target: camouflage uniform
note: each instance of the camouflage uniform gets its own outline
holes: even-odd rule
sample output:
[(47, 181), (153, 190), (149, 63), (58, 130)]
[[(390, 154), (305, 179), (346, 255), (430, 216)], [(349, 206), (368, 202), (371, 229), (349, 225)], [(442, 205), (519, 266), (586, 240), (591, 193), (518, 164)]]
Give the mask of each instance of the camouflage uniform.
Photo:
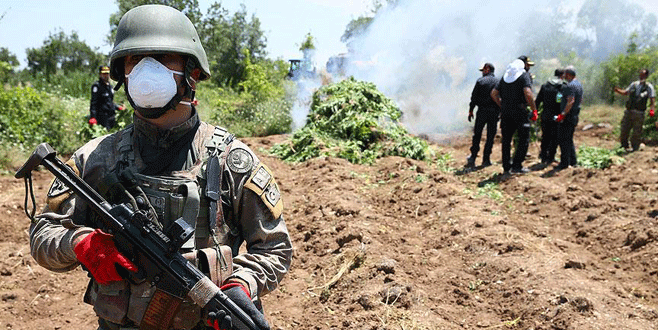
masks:
[[(282, 203), (278, 187), (271, 172), (243, 142), (229, 139), (224, 152), (220, 153), (221, 175), (221, 204), (215, 229), (217, 242), (231, 248), (233, 256), (233, 271), (228, 278), (237, 278), (247, 283), (257, 306), (259, 297), (275, 289), (290, 267), (292, 255), (292, 245), (282, 214)], [(195, 235), (192, 245), (186, 244), (181, 252), (190, 252), (213, 245), (208, 224), (208, 201), (204, 196), (206, 166), (213, 136), (220, 130), (200, 120), (195, 110), (191, 118), (177, 127), (164, 131), (135, 116), (135, 124), (119, 132), (92, 140), (74, 153), (67, 164), (96, 190), (105, 174), (117, 170), (117, 163), (139, 172), (146, 167), (139, 149), (165, 147), (192, 130), (196, 130), (191, 145), (185, 148), (187, 157), (180, 170), (157, 174), (197, 184), (200, 201), (194, 225)], [(89, 209), (67, 188), (56, 179), (49, 189), (46, 207), (30, 228), (31, 254), (40, 265), (52, 271), (61, 272), (72, 270), (80, 264), (73, 249), (81, 237), (94, 231)], [(92, 279), (84, 300), (91, 304), (100, 319), (101, 329), (137, 328), (155, 288), (148, 283), (132, 284), (125, 280), (101, 286)], [(173, 329), (202, 329), (203, 312), (187, 298), (174, 320)], [(238, 253), (243, 240), (246, 244), (246, 252)]]

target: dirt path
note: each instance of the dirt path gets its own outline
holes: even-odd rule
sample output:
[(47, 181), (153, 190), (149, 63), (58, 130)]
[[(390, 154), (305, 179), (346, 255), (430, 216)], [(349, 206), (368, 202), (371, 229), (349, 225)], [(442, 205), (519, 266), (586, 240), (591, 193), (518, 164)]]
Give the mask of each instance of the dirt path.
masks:
[[(284, 136), (245, 139), (276, 173), (285, 201), (285, 216), (296, 250), (292, 269), (277, 291), (265, 297), (266, 315), (273, 329), (657, 329), (658, 318), (658, 230), (656, 226), (658, 191), (656, 146), (626, 156), (626, 162), (601, 171), (574, 167), (554, 174), (537, 166), (536, 145), (531, 145), (532, 158), (525, 163), (536, 170), (523, 176), (501, 177), (499, 143), (494, 148), (494, 166), (466, 173), (460, 170), (469, 149), (467, 136), (440, 147), (453, 155), (452, 171), (445, 172), (435, 165), (394, 157), (382, 159), (373, 166), (354, 165), (340, 159), (318, 159), (294, 166), (264, 155), (263, 149), (283, 140)], [(0, 238), (0, 327), (6, 329), (95, 329), (93, 311), (81, 302), (87, 275), (79, 269), (65, 274), (55, 274), (37, 266), (28, 253), (28, 221), (23, 212), (23, 182), (4, 175), (0, 179), (0, 212), (4, 233)], [(576, 132), (576, 145), (613, 147), (611, 127)], [(43, 196), (51, 177), (46, 172), (35, 176), (36, 195)]]

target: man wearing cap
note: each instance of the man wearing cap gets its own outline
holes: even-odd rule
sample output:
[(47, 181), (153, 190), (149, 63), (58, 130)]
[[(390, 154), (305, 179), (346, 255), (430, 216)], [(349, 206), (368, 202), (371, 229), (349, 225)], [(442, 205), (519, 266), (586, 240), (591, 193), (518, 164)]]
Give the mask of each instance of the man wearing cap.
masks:
[(558, 122), (558, 130), (557, 137), (561, 155), (560, 162), (554, 169), (561, 170), (571, 166), (577, 166), (577, 160), (575, 146), (573, 140), (574, 131), (579, 119), (580, 106), (584, 91), (581, 83), (576, 78), (576, 73), (573, 66), (569, 66), (564, 71), (564, 78), (567, 83), (562, 89), (563, 99), (561, 103), (562, 112), (555, 117), (555, 121)]
[(532, 85), (533, 81), (534, 78), (532, 74), (530, 74), (530, 70), (531, 66), (534, 66), (535, 64), (528, 56), (523, 55), (518, 57), (518, 59), (522, 60), (524, 63), (524, 67), (525, 71), (529, 73), (529, 77)]
[[(521, 174), (526, 173), (530, 170), (522, 166), (528, 149), (530, 126), (530, 121), (536, 121), (538, 116), (533, 94), (529, 75), (522, 60), (518, 59), (508, 65), (507, 69), (502, 78), (496, 85), (491, 93), (491, 97), (501, 109), (502, 156), (503, 167), (504, 173)], [(518, 142), (512, 162), (510, 159), (511, 147), (512, 140), (515, 133), (518, 135)], [(527, 105), (529, 105), (533, 113), (528, 114)]]
[(115, 111), (124, 109), (124, 107), (113, 102), (114, 90), (109, 80), (110, 67), (106, 66), (99, 66), (99, 80), (92, 85), (91, 91), (90, 114), (88, 122), (91, 125), (99, 124), (109, 130), (115, 126), (116, 122)]
[(467, 167), (474, 167), (476, 158), (480, 147), (479, 147), (483, 129), (486, 124), (487, 128), (487, 136), (483, 151), (482, 166), (487, 166), (491, 165), (490, 156), (494, 140), (497, 130), (497, 124), (500, 113), (500, 109), (491, 97), (491, 91), (498, 81), (494, 74), (494, 66), (490, 63), (486, 63), (479, 69), (482, 73), (482, 77), (478, 78), (472, 92), (468, 117), (469, 123), (473, 118), (473, 110), (477, 105), (478, 109), (475, 121), (474, 132), (472, 140), (471, 153), (467, 160)]
[[(96, 220), (91, 209), (67, 187), (56, 180), (48, 191), (44, 211), (36, 216), (30, 227), (31, 254), (40, 266), (56, 272), (70, 271), (82, 265), (91, 278), (83, 301), (91, 305), (98, 318), (98, 330), (176, 329), (213, 330), (243, 328), (221, 310), (207, 309), (206, 304), (221, 291), (252, 320), (258, 329), (270, 329), (261, 304), (263, 295), (275, 290), (290, 267), (293, 251), (290, 236), (283, 218), (282, 196), (272, 171), (249, 147), (224, 129), (201, 121), (193, 103), (197, 83), (210, 77), (209, 63), (195, 26), (182, 12), (165, 5), (142, 5), (125, 12), (118, 25), (115, 43), (110, 55), (110, 73), (119, 88), (122, 84), (134, 112), (133, 123), (121, 131), (94, 139), (76, 151), (66, 164), (111, 204), (124, 204), (142, 215), (142, 221), (166, 230), (182, 220), (192, 229), (192, 235), (178, 251), (206, 277), (194, 284), (186, 296), (166, 295), (169, 289), (180, 293), (150, 268), (150, 263), (124, 254), (108, 228)], [(146, 272), (148, 280), (138, 280)], [(128, 276), (137, 273), (137, 279)]]

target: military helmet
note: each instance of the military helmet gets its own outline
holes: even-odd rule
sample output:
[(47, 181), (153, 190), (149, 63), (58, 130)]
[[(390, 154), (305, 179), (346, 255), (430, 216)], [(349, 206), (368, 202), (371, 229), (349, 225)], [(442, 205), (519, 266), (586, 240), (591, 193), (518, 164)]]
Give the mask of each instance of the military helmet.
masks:
[(123, 81), (124, 77), (123, 68), (123, 57), (130, 55), (149, 53), (176, 53), (190, 56), (195, 59), (202, 72), (199, 80), (204, 80), (210, 77), (209, 65), (206, 54), (194, 25), (183, 13), (171, 7), (163, 5), (142, 5), (134, 8), (125, 13), (118, 24), (115, 43), (110, 55), (111, 78), (117, 81)]

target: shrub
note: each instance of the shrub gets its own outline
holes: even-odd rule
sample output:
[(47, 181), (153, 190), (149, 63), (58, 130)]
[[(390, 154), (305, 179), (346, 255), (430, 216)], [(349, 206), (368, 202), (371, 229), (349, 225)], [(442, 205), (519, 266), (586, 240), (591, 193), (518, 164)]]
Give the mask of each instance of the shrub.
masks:
[(601, 169), (607, 168), (614, 164), (619, 164), (624, 162), (624, 158), (620, 156), (624, 153), (624, 150), (620, 148), (611, 150), (603, 148), (586, 146), (582, 146), (578, 148), (578, 161), (579, 165), (586, 168)]

